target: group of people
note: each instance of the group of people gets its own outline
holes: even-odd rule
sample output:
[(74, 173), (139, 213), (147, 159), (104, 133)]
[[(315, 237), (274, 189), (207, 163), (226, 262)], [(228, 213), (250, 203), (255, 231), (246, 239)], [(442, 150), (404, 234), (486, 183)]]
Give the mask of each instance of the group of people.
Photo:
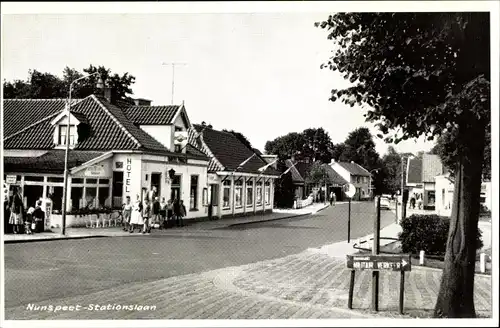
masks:
[(332, 191), (331, 191), (329, 199), (330, 201), (330, 206), (334, 206), (336, 202), (336, 194)]
[(150, 233), (152, 228), (157, 225), (159, 229), (166, 229), (173, 226), (174, 222), (179, 227), (184, 227), (184, 218), (186, 215), (186, 209), (183, 203), (183, 200), (177, 200), (179, 199), (165, 201), (165, 196), (160, 203), (158, 197), (154, 197), (152, 204), (147, 198), (142, 202), (139, 195), (137, 195), (136, 200), (132, 205), (130, 196), (126, 196), (126, 202), (123, 206), (123, 230), (133, 233), (137, 228), (139, 233)]
[(410, 198), (410, 208), (413, 209), (415, 209), (417, 205), (418, 207), (418, 209), (422, 209), (423, 199), (423, 195), (418, 193), (413, 193), (411, 197)]
[(30, 207), (26, 212), (23, 200), (22, 191), (21, 187), (14, 187), (13, 190), (12, 196), (9, 196), (4, 199), (4, 214), (5, 224), (4, 231), (16, 234), (24, 233), (31, 234), (37, 230), (37, 222), (44, 222), (45, 214), (42, 208), (42, 201), (38, 200), (35, 205), (35, 207)]

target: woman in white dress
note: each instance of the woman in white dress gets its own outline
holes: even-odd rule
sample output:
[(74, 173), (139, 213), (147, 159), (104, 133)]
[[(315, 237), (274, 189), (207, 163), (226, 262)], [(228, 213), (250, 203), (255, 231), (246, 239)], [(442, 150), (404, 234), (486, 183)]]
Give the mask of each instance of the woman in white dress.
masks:
[(130, 223), (130, 228), (129, 233), (133, 233), (136, 227), (136, 225), (139, 229), (139, 234), (141, 231), (144, 223), (143, 220), (142, 215), (143, 205), (140, 199), (140, 198), (139, 194), (138, 196), (137, 194), (135, 203), (133, 204)]

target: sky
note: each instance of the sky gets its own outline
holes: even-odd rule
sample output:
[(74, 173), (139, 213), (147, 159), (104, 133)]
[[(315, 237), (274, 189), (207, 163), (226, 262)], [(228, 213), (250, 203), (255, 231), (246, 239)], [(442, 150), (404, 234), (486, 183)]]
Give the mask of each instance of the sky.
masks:
[[(61, 76), (65, 66), (81, 70), (90, 64), (104, 66), (119, 74), (128, 72), (136, 77), (133, 96), (152, 100), (154, 105), (163, 105), (172, 103), (172, 67), (167, 63), (179, 63), (175, 67), (174, 105), (184, 101), (190, 121), (194, 123), (207, 122), (217, 129), (231, 129), (243, 133), (257, 149), (263, 150), (267, 141), (291, 132), (300, 132), (307, 128), (325, 128), (334, 143), (343, 142), (350, 131), (366, 125), (373, 133), (377, 151), (383, 156), (389, 146), (376, 137), (377, 130), (373, 124), (364, 122), (364, 109), (329, 101), (330, 89), (349, 85), (338, 73), (320, 69), (320, 64), (329, 60), (333, 46), (325, 31), (314, 27), (314, 22), (326, 19), (330, 12), (320, 12), (305, 12), (218, 14), (27, 14), (3, 16), (2, 63), (2, 80), (27, 79), (29, 68)], [(429, 151), (434, 144), (420, 140), (410, 140), (394, 145), (397, 151), (407, 152)]]

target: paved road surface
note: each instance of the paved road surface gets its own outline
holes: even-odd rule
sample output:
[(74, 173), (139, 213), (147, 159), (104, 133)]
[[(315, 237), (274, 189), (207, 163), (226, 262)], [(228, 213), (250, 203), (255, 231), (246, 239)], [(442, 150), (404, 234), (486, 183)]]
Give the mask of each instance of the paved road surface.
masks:
[[(9, 244), (5, 245), (5, 294), (6, 308), (21, 306), (34, 302), (80, 296), (99, 291), (115, 290), (133, 283), (152, 283), (156, 280), (283, 257), (301, 252), (311, 247), (317, 247), (346, 239), (347, 215), (347, 205), (338, 205), (326, 209), (316, 214), (299, 218), (252, 224), (213, 230), (174, 229), (165, 232), (155, 231), (150, 235), (136, 235), (127, 237), (100, 238)], [(374, 211), (373, 203), (353, 203), (351, 218), (352, 238), (362, 237), (372, 232)], [(388, 211), (382, 211), (381, 227), (394, 222), (394, 214)]]

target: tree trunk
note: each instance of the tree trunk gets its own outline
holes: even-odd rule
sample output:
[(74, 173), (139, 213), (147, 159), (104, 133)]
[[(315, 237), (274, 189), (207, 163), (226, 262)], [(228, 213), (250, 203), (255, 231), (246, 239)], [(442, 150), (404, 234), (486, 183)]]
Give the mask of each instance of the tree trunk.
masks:
[(455, 172), (454, 198), (450, 222), (450, 227), (440, 288), (434, 312), (434, 317), (465, 318), (472, 318), (476, 317), (474, 303), (474, 280), (476, 260), (476, 240), (480, 207), (480, 193), (482, 178), (482, 165), (483, 159), (485, 126), (477, 122), (473, 130), (469, 121), (468, 128), (458, 132), (461, 150)]

